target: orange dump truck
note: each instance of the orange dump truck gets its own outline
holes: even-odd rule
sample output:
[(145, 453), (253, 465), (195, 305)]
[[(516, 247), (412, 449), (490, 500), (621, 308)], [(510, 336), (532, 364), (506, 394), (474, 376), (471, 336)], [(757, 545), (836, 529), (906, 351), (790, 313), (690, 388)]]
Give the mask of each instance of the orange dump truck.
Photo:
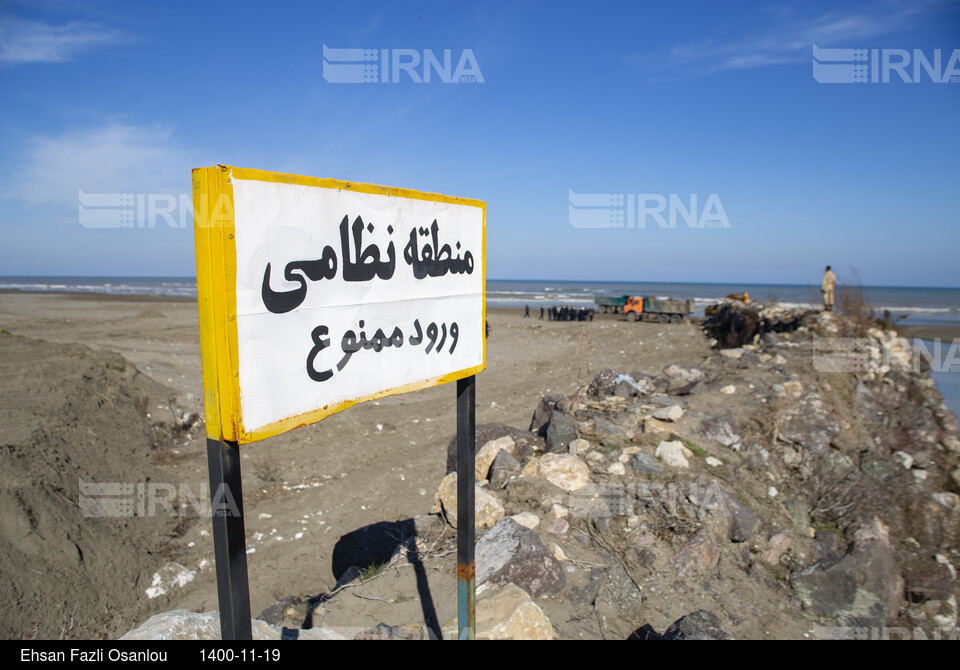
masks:
[(676, 323), (680, 322), (687, 316), (694, 312), (695, 306), (693, 300), (680, 301), (668, 299), (664, 300), (648, 297), (629, 296), (623, 310), (629, 320), (636, 321), (643, 319), (657, 321), (664, 323), (672, 322)]

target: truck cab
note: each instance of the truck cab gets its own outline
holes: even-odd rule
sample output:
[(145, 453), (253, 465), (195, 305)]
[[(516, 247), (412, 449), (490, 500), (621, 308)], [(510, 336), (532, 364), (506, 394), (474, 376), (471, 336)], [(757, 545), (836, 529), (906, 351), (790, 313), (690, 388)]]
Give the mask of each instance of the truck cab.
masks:
[(624, 313), (630, 321), (637, 321), (641, 319), (644, 311), (643, 298), (635, 296), (628, 296), (623, 309)]

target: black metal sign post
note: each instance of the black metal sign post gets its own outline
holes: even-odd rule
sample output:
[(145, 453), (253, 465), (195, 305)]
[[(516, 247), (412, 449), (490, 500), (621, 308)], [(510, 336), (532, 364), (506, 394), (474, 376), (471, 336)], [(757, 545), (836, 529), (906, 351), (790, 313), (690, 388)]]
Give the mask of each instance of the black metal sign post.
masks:
[(457, 380), (457, 564), (458, 586), (458, 639), (475, 639), (476, 627), (475, 584), (475, 449), (476, 445), (475, 418), (475, 375)]
[(211, 498), (211, 506), (221, 631), (221, 640), (251, 640), (252, 636), (243, 511), (239, 445), (235, 442), (227, 442), (207, 437), (207, 453)]

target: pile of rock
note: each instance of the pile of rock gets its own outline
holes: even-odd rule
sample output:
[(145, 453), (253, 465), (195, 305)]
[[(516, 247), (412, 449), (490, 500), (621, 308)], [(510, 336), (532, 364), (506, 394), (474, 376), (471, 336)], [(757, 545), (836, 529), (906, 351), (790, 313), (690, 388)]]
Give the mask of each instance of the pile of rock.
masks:
[[(866, 628), (902, 623), (931, 634), (956, 635), (960, 525), (960, 428), (923, 370), (917, 368), (895, 335), (871, 330), (863, 340), (868, 354), (863, 369), (823, 370), (820, 342), (847, 330), (842, 318), (731, 302), (720, 306), (707, 326), (719, 344), (732, 345), (701, 361), (687, 361), (648, 371), (604, 370), (570, 396), (547, 394), (536, 407), (527, 431), (497, 424), (478, 425), (475, 473), (478, 637), (495, 638), (727, 639), (737, 637), (858, 636)], [(448, 473), (437, 488), (431, 517), (456, 527), (456, 445), (453, 439), (448, 448)], [(418, 542), (429, 524), (418, 522), (387, 537), (377, 560), (397, 555), (395, 536)], [(385, 625), (361, 633), (367, 640), (399, 635)], [(456, 621), (442, 627), (443, 637), (456, 635)], [(345, 561), (366, 562), (358, 551)], [(341, 582), (358, 573), (344, 571)]]

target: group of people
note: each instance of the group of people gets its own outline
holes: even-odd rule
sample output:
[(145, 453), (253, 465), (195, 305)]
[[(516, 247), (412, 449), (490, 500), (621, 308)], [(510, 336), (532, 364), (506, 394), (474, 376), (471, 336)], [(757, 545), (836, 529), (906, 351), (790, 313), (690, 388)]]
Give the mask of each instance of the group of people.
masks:
[[(548, 321), (592, 321), (596, 310), (592, 308), (568, 306), (568, 305), (547, 307), (541, 304), (540, 311), (539, 320), (544, 320), (545, 314)], [(524, 314), (525, 319), (530, 317), (530, 307), (526, 304)]]

